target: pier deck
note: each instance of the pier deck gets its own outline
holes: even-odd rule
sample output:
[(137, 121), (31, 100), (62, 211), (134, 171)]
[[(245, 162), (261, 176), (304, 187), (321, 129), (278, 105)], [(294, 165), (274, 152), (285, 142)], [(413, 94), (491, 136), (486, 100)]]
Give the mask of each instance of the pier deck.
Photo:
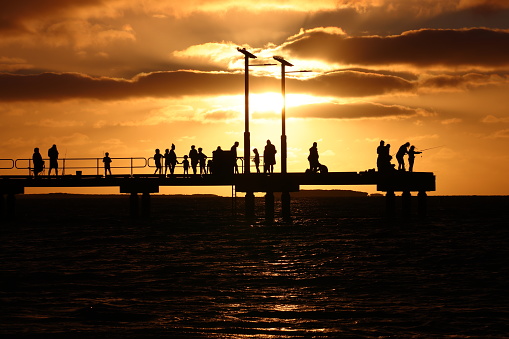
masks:
[(329, 185), (333, 186), (348, 185), (376, 185), (378, 191), (390, 192), (407, 191), (435, 191), (435, 177), (433, 173), (425, 172), (394, 172), (384, 175), (377, 172), (332, 172), (324, 174), (289, 173), (285, 174), (275, 173), (269, 175), (263, 174), (241, 174), (225, 176), (207, 175), (193, 175), (187, 176), (179, 175), (169, 176), (147, 175), (121, 175), (104, 177), (96, 175), (85, 175), (43, 176), (36, 178), (28, 176), (0, 176), (0, 193), (5, 194), (13, 193), (17, 194), (24, 193), (24, 189), (28, 187), (120, 187), (120, 193), (138, 192), (158, 193), (161, 186), (235, 186), (237, 192), (280, 192), (287, 191), (292, 192), (299, 191), (301, 185)]
[(99, 175), (65, 175), (56, 177), (41, 176), (37, 178), (29, 176), (0, 176), (0, 195), (3, 202), (3, 195), (7, 196), (7, 212), (12, 214), (16, 194), (24, 194), (27, 187), (45, 187), (49, 188), (70, 187), (119, 187), (120, 193), (127, 193), (131, 195), (131, 214), (137, 214), (138, 204), (138, 194), (142, 194), (142, 212), (148, 215), (150, 194), (159, 192), (160, 186), (233, 186), (236, 192), (246, 192), (246, 216), (252, 215), (254, 208), (254, 192), (266, 192), (265, 202), (268, 206), (267, 211), (273, 210), (274, 200), (273, 192), (282, 192), (282, 207), (284, 215), (288, 216), (290, 212), (290, 192), (298, 192), (302, 185), (311, 186), (315, 185), (326, 186), (357, 185), (376, 185), (378, 191), (386, 192), (388, 214), (394, 210), (394, 200), (395, 192), (402, 192), (404, 209), (408, 211), (411, 192), (418, 192), (420, 213), (424, 215), (426, 208), (426, 192), (435, 190), (435, 174), (427, 172), (400, 172), (396, 171), (384, 174), (374, 171), (365, 172), (331, 172), (322, 174), (294, 173), (253, 174), (221, 175), (192, 175), (188, 176), (180, 175), (169, 176), (147, 175), (121, 175), (104, 177)]

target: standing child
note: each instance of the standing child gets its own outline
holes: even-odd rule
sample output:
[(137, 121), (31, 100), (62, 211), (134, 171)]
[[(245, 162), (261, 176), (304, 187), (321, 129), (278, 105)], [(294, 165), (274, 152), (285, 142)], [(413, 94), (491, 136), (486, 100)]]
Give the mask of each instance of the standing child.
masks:
[(254, 147), (253, 152), (255, 155), (253, 161), (254, 162), (256, 167), (257, 173), (260, 173), (259, 165), (260, 163), (260, 158), (258, 150), (255, 148)]
[(170, 164), (171, 160), (170, 156), (169, 149), (166, 149), (164, 155), (163, 155), (165, 166), (164, 174), (166, 177), (167, 173), (169, 167), (170, 169)]
[(184, 171), (184, 177), (188, 177), (189, 171), (188, 173), (189, 169), (189, 163), (188, 156), (186, 155), (184, 155), (184, 160), (182, 162), (183, 167)]
[(111, 173), (110, 163), (111, 165), (112, 160), (109, 156), (109, 154), (110, 153), (106, 152), (104, 158), (103, 156), (104, 169), (105, 173), (105, 177), (109, 174), (109, 175), (113, 175)]
[(422, 152), (415, 151), (415, 146), (412, 145), (409, 150), (408, 152), (409, 170), (411, 172), (413, 172), (414, 161), (415, 159), (415, 154), (421, 154)]

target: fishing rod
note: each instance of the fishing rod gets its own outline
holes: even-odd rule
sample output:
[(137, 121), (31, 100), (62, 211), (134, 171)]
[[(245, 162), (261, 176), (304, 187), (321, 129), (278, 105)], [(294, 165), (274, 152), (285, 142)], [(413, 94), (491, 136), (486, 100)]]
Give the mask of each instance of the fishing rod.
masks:
[(440, 145), (442, 146), (438, 146), (424, 149), (420, 150), (420, 152), (426, 151), (429, 150), (438, 148), (446, 146), (444, 145)]

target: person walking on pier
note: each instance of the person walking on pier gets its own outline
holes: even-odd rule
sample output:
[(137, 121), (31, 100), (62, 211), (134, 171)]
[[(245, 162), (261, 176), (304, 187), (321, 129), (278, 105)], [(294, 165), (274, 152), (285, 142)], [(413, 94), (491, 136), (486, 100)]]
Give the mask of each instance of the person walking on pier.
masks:
[(155, 162), (156, 169), (154, 173), (155, 175), (158, 171), (161, 176), (162, 174), (162, 165), (161, 160), (163, 156), (161, 154), (159, 149), (156, 149), (153, 157)]
[(270, 140), (267, 140), (267, 143), (264, 149), (264, 173), (273, 173), (274, 166), (276, 163), (275, 155), (277, 152), (275, 147), (271, 142)]
[(33, 165), (33, 169), (34, 177), (37, 178), (39, 173), (43, 171), (44, 167), (44, 162), (40, 153), (39, 148), (34, 148), (34, 152), (32, 158)]
[(396, 154), (396, 158), (398, 163), (398, 170), (406, 171), (405, 167), (404, 156), (406, 154), (408, 154), (408, 147), (411, 145), (409, 144), (411, 143), (407, 142), (401, 146)]
[(110, 163), (111, 165), (112, 160), (109, 156), (109, 154), (110, 153), (106, 152), (104, 157), (103, 158), (104, 168), (105, 174), (105, 178), (109, 172), (110, 177), (112, 175), (111, 170)]
[(197, 171), (197, 166), (199, 161), (198, 154), (197, 150), (195, 149), (195, 145), (192, 145), (189, 153), (189, 157), (191, 162), (191, 166), (193, 171), (193, 174), (196, 175)]
[(200, 147), (199, 149), (198, 147), (198, 155), (200, 171), (200, 175), (207, 174), (206, 158), (207, 159), (208, 157), (201, 151), (204, 150)]
[(55, 171), (55, 175), (58, 176), (58, 157), (59, 153), (57, 149), (57, 146), (54, 144), (48, 151), (48, 156), (50, 161), (50, 165), (48, 173), (48, 176), (52, 175), (51, 174), (51, 170), (54, 169)]
[(231, 148), (232, 154), (234, 161), (234, 173), (237, 174), (239, 173), (238, 169), (237, 160), (237, 147), (239, 146), (239, 142), (237, 140)]
[(423, 152), (415, 151), (415, 146), (412, 145), (409, 150), (408, 153), (409, 171), (409, 172), (413, 172), (414, 161), (415, 159), (415, 154), (420, 154)]
[(255, 164), (256, 169), (257, 173), (260, 173), (259, 165), (260, 163), (260, 158), (259, 153), (256, 147), (255, 149), (254, 147), (253, 152), (255, 155), (253, 161)]
[(173, 176), (176, 165), (177, 163), (178, 165), (177, 157), (175, 151), (175, 146), (176, 145), (172, 144), (169, 154), (170, 173)]
[(310, 169), (311, 173), (317, 173), (320, 167), (318, 150), (317, 147), (317, 142), (314, 142), (312, 147), (309, 149), (309, 153), (308, 160), (310, 165)]

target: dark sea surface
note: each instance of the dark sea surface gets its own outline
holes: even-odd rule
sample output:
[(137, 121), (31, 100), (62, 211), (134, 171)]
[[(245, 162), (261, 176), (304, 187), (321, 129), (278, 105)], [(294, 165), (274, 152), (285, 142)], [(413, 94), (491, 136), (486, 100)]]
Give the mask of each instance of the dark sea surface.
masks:
[(128, 196), (25, 195), (17, 198), (16, 219), (1, 225), (0, 334), (2, 338), (376, 338), (509, 338), (509, 221), (509, 197), (428, 197), (428, 218), (384, 218), (384, 197), (297, 199), (292, 201), (293, 222), (278, 220), (279, 205), (276, 201), (276, 221), (268, 224), (263, 217), (263, 199), (256, 199), (257, 219), (247, 223), (243, 217), (242, 199), (237, 199), (235, 214), (231, 198), (153, 196), (151, 219), (128, 218)]

